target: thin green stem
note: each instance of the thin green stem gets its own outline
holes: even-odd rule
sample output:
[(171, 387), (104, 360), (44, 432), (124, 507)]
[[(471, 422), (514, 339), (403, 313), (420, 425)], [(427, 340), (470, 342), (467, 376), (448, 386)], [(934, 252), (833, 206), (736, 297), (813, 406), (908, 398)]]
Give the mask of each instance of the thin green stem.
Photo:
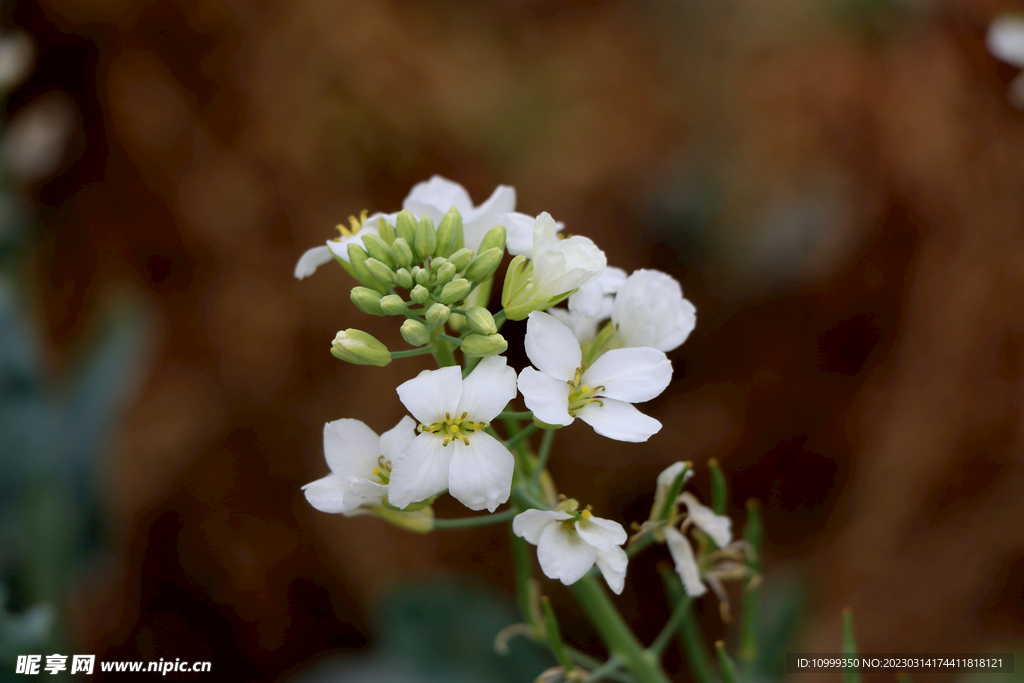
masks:
[(540, 428), (535, 424), (528, 425), (519, 432), (513, 435), (503, 443), (507, 449), (511, 450), (520, 443), (522, 442)]
[(574, 584), (570, 588), (609, 649), (610, 655), (619, 657), (638, 683), (669, 683), (669, 680), (653, 657), (645, 651), (633, 632), (623, 619), (595, 577), (586, 575)]
[(534, 483), (539, 481), (541, 474), (544, 470), (551, 453), (556, 431), (558, 431), (554, 429), (544, 431), (539, 449), (536, 463), (531, 478)]
[(690, 608), (692, 604), (692, 600), (686, 593), (679, 578), (671, 567), (666, 564), (658, 567), (670, 604), (677, 605), (685, 603), (687, 607), (684, 618), (681, 623), (678, 631), (680, 644), (694, 679), (699, 683), (717, 683), (718, 678), (715, 673), (707, 647), (704, 641), (699, 627)]
[(512, 498), (521, 509), (529, 509), (550, 510), (550, 506), (537, 498), (523, 486), (517, 486), (512, 491)]
[(504, 308), (496, 313), (493, 317), (495, 322), (496, 329), (500, 330), (503, 325), (506, 321), (506, 317)]
[(665, 625), (654, 641), (647, 650), (660, 660), (665, 648), (687, 617), (691, 606), (689, 600), (680, 600), (676, 606)]
[(597, 683), (603, 679), (612, 678), (614, 673), (623, 666), (622, 662), (618, 657), (614, 656), (599, 666), (590, 671), (586, 679), (587, 683)]
[(498, 415), (498, 418), (507, 419), (532, 419), (533, 415), (532, 411), (523, 411), (519, 412), (513, 411), (504, 411)]
[(431, 343), (432, 350), (439, 367), (455, 366), (456, 362), (452, 348), (448, 344), (448, 343), (439, 337), (444, 335), (438, 335)]
[(424, 347), (408, 350), (391, 352), (392, 359), (396, 359), (424, 355), (433, 353), (434, 349), (429, 346), (424, 346)]
[(532, 566), (529, 551), (526, 540), (516, 535), (509, 527), (509, 533), (512, 545), (517, 591), (517, 598), (524, 621), (531, 626), (535, 635), (540, 634), (540, 616), (535, 612), (532, 597)]
[(461, 338), (451, 336), (443, 333), (438, 335), (437, 339), (447, 342), (460, 346), (462, 342)]
[(434, 529), (451, 529), (483, 526), (507, 522), (511, 520), (518, 512), (514, 509), (510, 509), (502, 512), (493, 514), (451, 519), (434, 519)]

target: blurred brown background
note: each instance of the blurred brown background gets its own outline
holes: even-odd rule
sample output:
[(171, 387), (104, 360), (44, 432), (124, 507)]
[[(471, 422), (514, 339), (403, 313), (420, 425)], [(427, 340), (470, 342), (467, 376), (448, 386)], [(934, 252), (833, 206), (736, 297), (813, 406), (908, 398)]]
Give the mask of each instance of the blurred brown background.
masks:
[[(676, 276), (699, 311), (697, 332), (676, 352), (674, 385), (647, 408), (667, 426), (646, 445), (607, 443), (580, 425), (566, 431), (552, 460), (557, 482), (605, 516), (625, 522), (645, 519), (657, 472), (675, 460), (717, 457), (732, 480), (731, 510), (739, 521), (748, 496), (765, 502), (767, 572), (796, 572), (809, 594), (800, 643), (807, 650), (836, 651), (841, 607), (854, 606), (862, 651), (958, 652), (1019, 645), (1024, 637), (1024, 383), (1024, 115), (1008, 106), (1004, 90), (1018, 71), (987, 54), (983, 35), (992, 17), (1021, 5), (992, 1), (785, 0), (447, 3), (251, 2), (22, 0), (4, 8), (4, 20), (33, 34), (39, 51), (37, 70), (7, 103), (11, 113), (54, 89), (70, 96), (79, 112), (71, 152), (56, 174), (25, 189), (40, 216), (34, 269), (56, 364), (84, 333), (103, 293), (130, 282), (155, 311), (157, 348), (103, 474), (115, 561), (91, 573), (73, 600), (76, 638), (102, 659), (212, 658), (218, 680), (275, 681), (328, 653), (360, 650), (373, 640), (366, 610), (396, 582), (449, 568), (512, 592), (511, 564), (502, 530), (414, 536), (372, 520), (323, 515), (306, 505), (298, 487), (326, 473), (319, 439), (324, 421), (356, 417), (382, 432), (404, 414), (392, 388), (427, 364), (416, 358), (381, 369), (346, 366), (327, 353), (334, 331), (353, 325), (397, 346), (397, 326), (356, 312), (341, 268), (327, 268), (301, 283), (290, 274), (297, 258), (353, 213), (396, 209), (411, 186), (437, 172), (464, 184), (479, 202), (500, 182), (518, 188), (520, 211), (550, 213), (605, 248), (615, 266), (659, 268)], [(658, 588), (636, 588), (618, 602), (647, 639), (668, 612)], [(636, 587), (654, 570), (656, 551), (630, 566)], [(713, 597), (701, 606), (711, 637), (722, 632)], [(586, 644), (588, 627), (565, 614), (570, 639)], [(545, 586), (568, 611), (568, 594), (548, 581)]]

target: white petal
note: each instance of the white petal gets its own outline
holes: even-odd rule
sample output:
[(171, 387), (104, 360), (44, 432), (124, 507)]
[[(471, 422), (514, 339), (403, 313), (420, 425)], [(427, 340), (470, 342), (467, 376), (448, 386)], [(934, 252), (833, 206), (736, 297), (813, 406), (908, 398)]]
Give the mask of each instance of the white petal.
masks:
[(1024, 18), (1017, 16), (1004, 16), (993, 21), (988, 30), (986, 40), (989, 51), (995, 56), (1001, 60), (1017, 66), (1024, 66)]
[(664, 353), (652, 348), (645, 347), (616, 349), (606, 352), (583, 374), (582, 383), (588, 387), (605, 386), (598, 394), (631, 403), (648, 401), (660, 395), (670, 383), (672, 374), (672, 365)]
[(466, 506), (474, 510), (488, 509), (491, 513), (509, 498), (514, 467), (514, 458), (504, 445), (486, 433), (478, 432), (469, 437), (469, 445), (459, 441), (452, 442), (454, 454), (450, 462), (448, 484), (450, 494)]
[(616, 292), (628, 278), (626, 272), (620, 268), (612, 267), (607, 267), (595, 281), (582, 286), (568, 300), (569, 310), (582, 316), (591, 318), (600, 317), (606, 317), (610, 314), (610, 310), (605, 314), (605, 297)]
[(462, 395), (456, 413), (460, 414), (467, 412), (470, 420), (488, 422), (494, 419), (516, 395), (516, 371), (508, 366), (505, 356), (492, 356), (483, 359), (462, 383)]
[[(658, 488), (670, 489), (673, 484), (680, 473), (687, 466), (685, 462), (680, 461), (672, 464), (658, 475), (657, 480), (657, 484)], [(691, 467), (687, 472), (687, 474), (684, 479), (684, 483), (694, 476), (694, 472)]]
[(379, 235), (379, 228), (375, 225), (369, 225), (370, 221), (369, 218), (357, 234), (345, 237), (345, 236), (328, 241), (327, 245), (333, 254), (345, 262), (349, 262), (348, 249), (348, 244), (353, 243), (363, 248), (363, 238), (368, 234)]
[(421, 501), (448, 487), (449, 465), (454, 450), (443, 446), (443, 438), (435, 434), (422, 433), (410, 442), (394, 461), (388, 488), (389, 502), (394, 506), (403, 508), (412, 503)]
[(384, 458), (393, 462), (405, 447), (416, 435), (415, 429), (416, 425), (416, 421), (408, 416), (404, 416), (395, 427), (383, 433), (380, 438), (380, 454), (386, 457)]
[(690, 518), (696, 526), (707, 534), (720, 547), (726, 547), (732, 540), (731, 527), (731, 519), (726, 516), (715, 514), (712, 509), (702, 504), (689, 492), (684, 492), (678, 500), (686, 505)]
[[(523, 255), (531, 258), (533, 254), (535, 218), (526, 214), (515, 212), (502, 215), (496, 223), (506, 228), (506, 250), (513, 256)], [(553, 221), (556, 234), (564, 229), (564, 223)]]
[(529, 316), (524, 344), (527, 355), (535, 367), (548, 376), (563, 381), (573, 380), (576, 371), (582, 363), (582, 356), (580, 345), (569, 328), (550, 315), (539, 311), (533, 311)]
[(518, 385), (527, 406), (537, 418), (548, 424), (566, 426), (572, 423), (573, 419), (568, 412), (568, 398), (571, 388), (566, 382), (550, 377), (528, 366), (519, 375)]
[(603, 407), (597, 403), (589, 403), (576, 412), (578, 417), (593, 427), (596, 433), (615, 440), (630, 442), (644, 442), (661, 429), (661, 422), (642, 413), (630, 404), (613, 399), (602, 399)]
[(377, 465), (380, 449), (379, 438), (375, 432), (362, 421), (347, 418), (330, 422), (324, 425), (323, 439), (325, 459), (332, 472), (342, 477), (369, 478), (373, 476), (372, 471)]
[(403, 202), (403, 209), (410, 211), (417, 219), (427, 214), (436, 224), (452, 206), (456, 207), (463, 216), (474, 207), (468, 193), (462, 185), (435, 174), (427, 181), (421, 182), (415, 185)]
[(331, 474), (302, 487), (308, 502), (315, 508), (324, 512), (349, 514), (364, 504), (378, 504), (387, 493), (387, 486), (362, 479), (344, 478)]
[(486, 201), (463, 215), (464, 235), (464, 246), (474, 251), (478, 251), (482, 239), (493, 226), (498, 225), (501, 218), (514, 210), (516, 202), (516, 194), (515, 189), (509, 186), (499, 185)]
[[(588, 343), (594, 340), (598, 332), (599, 325), (607, 315), (596, 317), (586, 317), (562, 308), (549, 308), (547, 312), (569, 328), (580, 344)], [(612, 297), (604, 297), (610, 303)], [(610, 313), (610, 305), (608, 309)]]
[(618, 291), (612, 317), (624, 346), (629, 347), (649, 346), (668, 353), (683, 343), (696, 325), (696, 310), (692, 303), (683, 298), (681, 287), (676, 279), (658, 270), (641, 269), (630, 275)]
[(624, 550), (618, 546), (608, 550), (598, 549), (596, 563), (610, 588), (616, 594), (621, 594), (623, 590), (628, 558)]
[(319, 246), (308, 250), (301, 256), (294, 269), (294, 277), (301, 280), (313, 274), (319, 266), (323, 265), (333, 260), (333, 256), (331, 250), (326, 246)]
[(422, 424), (428, 425), (444, 420), (446, 413), (454, 414), (461, 398), (462, 386), (461, 368), (455, 366), (432, 370), (425, 370), (416, 377), (398, 386), (397, 392), (401, 401), (417, 420)]
[(534, 255), (534, 273), (533, 277), (538, 293), (548, 294), (553, 296), (573, 290), (597, 279), (607, 264), (606, 255), (588, 238), (577, 235), (558, 242), (538, 253), (536, 245)]
[(582, 539), (599, 550), (611, 551), (626, 542), (628, 536), (622, 525), (611, 520), (591, 516), (588, 520), (581, 519), (576, 521), (575, 528)]
[(692, 597), (699, 597), (708, 590), (700, 578), (700, 572), (690, 543), (675, 527), (669, 526), (664, 529), (666, 541), (675, 564), (675, 568), (681, 580), (688, 595)]
[(572, 518), (570, 514), (562, 511), (554, 511), (530, 509), (517, 515), (513, 520), (513, 532), (532, 544), (537, 545), (543, 531), (550, 523)]
[(584, 576), (595, 563), (597, 555), (596, 549), (583, 541), (575, 531), (562, 523), (554, 523), (547, 526), (543, 531), (537, 546), (538, 561), (545, 575), (551, 578), (561, 580), (564, 585), (571, 585)]

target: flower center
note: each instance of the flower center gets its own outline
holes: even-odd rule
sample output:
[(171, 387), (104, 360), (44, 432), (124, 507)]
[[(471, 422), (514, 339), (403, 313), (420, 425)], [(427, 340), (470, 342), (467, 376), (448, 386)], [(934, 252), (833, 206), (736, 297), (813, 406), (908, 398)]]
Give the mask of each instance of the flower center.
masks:
[(451, 413), (446, 413), (446, 420), (429, 425), (420, 424), (417, 428), (418, 432), (435, 433), (444, 438), (443, 446), (447, 446), (451, 442), (455, 440), (461, 440), (465, 445), (469, 445), (468, 433), (485, 430), (489, 423), (472, 421), (467, 419), (468, 412), (464, 412), (460, 417), (452, 418)]
[(560, 496), (561, 502), (556, 506), (556, 510), (569, 513), (572, 517), (561, 522), (568, 528), (575, 530), (574, 524), (580, 520), (589, 520), (592, 515), (591, 506), (588, 504), (584, 510), (579, 510), (579, 502), (575, 499), (566, 498), (563, 493)]
[(357, 234), (363, 226), (368, 215), (368, 211), (364, 209), (360, 214), (358, 218), (355, 216), (350, 216), (349, 219), (350, 227), (345, 227), (344, 225), (340, 224), (336, 226), (342, 236), (346, 238), (351, 237)]
[(378, 477), (382, 484), (389, 484), (392, 467), (392, 462), (384, 459), (386, 458), (382, 454), (378, 459), (378, 466), (372, 469), (372, 474)]
[(567, 382), (572, 389), (568, 398), (568, 412), (573, 419), (577, 416), (577, 412), (589, 403), (597, 403), (603, 407), (603, 402), (594, 396), (604, 390), (605, 386), (601, 385), (592, 388), (582, 383), (582, 376), (585, 368), (577, 368), (573, 380)]

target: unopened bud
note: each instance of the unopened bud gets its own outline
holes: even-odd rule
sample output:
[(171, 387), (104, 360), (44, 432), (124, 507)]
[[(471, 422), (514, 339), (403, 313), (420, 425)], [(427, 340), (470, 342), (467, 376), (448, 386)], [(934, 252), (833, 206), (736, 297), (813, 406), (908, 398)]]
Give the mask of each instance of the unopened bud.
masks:
[(433, 257), (430, 262), (429, 268), (432, 275), (436, 275), (439, 269), (448, 262), (446, 258), (442, 257)]
[(387, 292), (387, 284), (391, 281), (382, 282), (375, 278), (367, 268), (366, 263), (369, 258), (366, 251), (357, 244), (353, 243), (349, 243), (346, 248), (349, 257), (349, 261), (354, 275), (359, 282), (365, 286), (377, 291), (382, 295)]
[(350, 297), (353, 303), (363, 312), (372, 315), (382, 317), (388, 315), (381, 309), (381, 303), (382, 295), (378, 292), (372, 289), (365, 287), (354, 287), (351, 291)]
[(462, 217), (458, 210), (453, 206), (448, 211), (442, 219), (437, 228), (437, 241), (434, 254), (437, 256), (448, 257), (463, 246), (464, 238)]
[(462, 248), (452, 254), (449, 258), (449, 262), (454, 264), (458, 272), (461, 272), (465, 270), (471, 262), (474, 256), (474, 252), (471, 250), (466, 248)]
[(411, 289), (414, 285), (413, 275), (405, 268), (400, 268), (395, 274), (394, 282), (399, 286), (406, 289)]
[(343, 331), (339, 331), (332, 343), (331, 353), (337, 358), (355, 364), (364, 365), (387, 366), (391, 361), (391, 355), (387, 347), (371, 335), (365, 332), (354, 329), (348, 329)]
[(403, 210), (396, 216), (396, 227), (397, 237), (404, 239), (411, 249), (415, 243), (416, 221), (413, 215), (408, 210)]
[(422, 304), (429, 300), (430, 296), (429, 290), (427, 290), (423, 285), (417, 285), (410, 290), (410, 299), (415, 303)]
[(506, 228), (500, 225), (496, 225), (489, 230), (485, 235), (478, 249), (478, 253), (482, 253), (492, 248), (498, 248), (504, 250), (506, 242)]
[(372, 233), (364, 234), (362, 239), (363, 245), (370, 257), (379, 261), (389, 268), (394, 268), (395, 262), (390, 247), (386, 244), (382, 238)]
[(403, 338), (408, 343), (413, 346), (422, 346), (428, 343), (430, 339), (430, 333), (428, 328), (418, 320), (408, 319), (401, 326), (400, 331)]
[(383, 216), (378, 219), (377, 224), (379, 234), (384, 243), (389, 246), (392, 245), (397, 236), (396, 233), (395, 227), (388, 223)]
[(450, 261), (443, 264), (437, 271), (436, 278), (435, 287), (443, 286), (452, 281), (457, 273), (457, 267)]
[(383, 296), (380, 300), (380, 307), (382, 311), (388, 315), (400, 315), (404, 313), (408, 305), (401, 297), (395, 294)]
[(487, 357), (500, 354), (507, 350), (508, 345), (505, 339), (499, 334), (494, 334), (488, 335), (473, 333), (462, 339), (461, 348), (464, 355), (468, 357)]
[(497, 328), (493, 317), (487, 309), (481, 306), (474, 306), (468, 310), (467, 319), (470, 328), (475, 332), (486, 335), (491, 335), (497, 333)]
[(375, 279), (386, 284), (390, 284), (394, 279), (394, 272), (384, 263), (374, 258), (368, 258), (365, 263), (366, 268)]
[(435, 326), (441, 326), (445, 324), (450, 315), (450, 309), (446, 306), (440, 303), (434, 303), (427, 311), (425, 316), (428, 323)]
[(420, 285), (425, 285), (429, 282), (430, 276), (429, 270), (418, 266), (413, 269), (412, 274), (415, 282)]
[(460, 278), (447, 284), (443, 287), (439, 296), (442, 303), (449, 304), (462, 300), (468, 294), (472, 287), (472, 283), (464, 278)]
[(397, 237), (390, 247), (396, 263), (407, 268), (411, 266), (413, 262), (413, 253), (409, 243), (403, 238)]
[(415, 234), (415, 248), (417, 253), (421, 259), (433, 255), (437, 244), (435, 231), (433, 223), (429, 216), (424, 215), (416, 225)]
[(494, 273), (501, 261), (504, 253), (502, 249), (494, 247), (478, 254), (472, 261), (465, 271), (465, 277), (472, 282), (481, 282), (490, 277)]

